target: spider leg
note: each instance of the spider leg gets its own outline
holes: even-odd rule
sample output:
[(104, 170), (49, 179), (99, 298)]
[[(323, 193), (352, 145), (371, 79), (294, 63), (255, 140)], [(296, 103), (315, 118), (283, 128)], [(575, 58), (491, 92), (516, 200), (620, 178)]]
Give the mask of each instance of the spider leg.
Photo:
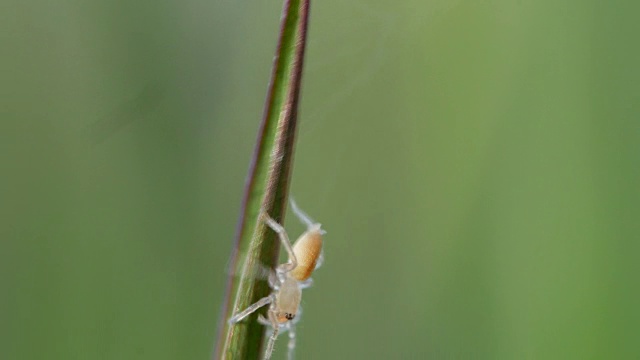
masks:
[(296, 341), (296, 337), (295, 324), (291, 323), (289, 323), (287, 327), (288, 329), (289, 340), (288, 343), (288, 349), (287, 356), (288, 360), (294, 360)]
[(284, 227), (277, 222), (272, 218), (265, 212), (263, 212), (262, 215), (264, 221), (273, 231), (277, 233), (279, 238), (286, 250), (289, 256), (289, 262), (278, 266), (277, 271), (285, 272), (285, 273), (290, 271), (297, 267), (297, 260), (295, 255), (290, 241)]
[(273, 303), (271, 308), (268, 313), (269, 320), (273, 329), (273, 331), (270, 336), (268, 341), (267, 346), (265, 353), (264, 360), (269, 360), (271, 357), (274, 348), (275, 342), (279, 333), (279, 325), (276, 318), (275, 312), (273, 308)]
[(273, 298), (271, 295), (261, 299), (247, 308), (241, 312), (233, 316), (228, 320), (229, 324), (234, 324), (242, 320), (247, 316), (264, 306), (273, 302)]
[(317, 223), (312, 219), (311, 219), (309, 215), (299, 208), (293, 197), (290, 197), (289, 201), (292, 208), (292, 210), (296, 216), (299, 220), (301, 222), (309, 228), (315, 225)]
[(299, 285), (300, 289), (305, 289), (311, 287), (313, 284), (313, 279), (311, 278), (309, 278), (303, 281), (299, 282), (298, 283), (298, 287)]
[(272, 325), (270, 321), (261, 314), (259, 314), (258, 317), (258, 323), (265, 326), (270, 326)]
[(322, 249), (320, 254), (316, 262), (316, 264), (314, 270), (318, 269), (323, 263), (324, 261), (324, 249)]
[(275, 271), (271, 270), (269, 273), (268, 280), (270, 287), (276, 291), (280, 289), (281, 280), (280, 280)]

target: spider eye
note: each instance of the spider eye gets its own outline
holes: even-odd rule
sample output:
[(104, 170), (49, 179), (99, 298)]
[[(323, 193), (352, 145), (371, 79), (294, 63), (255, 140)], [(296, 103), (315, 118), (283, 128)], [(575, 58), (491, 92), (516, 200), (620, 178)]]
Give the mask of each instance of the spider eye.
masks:
[(287, 320), (291, 320), (296, 316), (293, 314), (289, 313), (285, 313), (285, 317)]

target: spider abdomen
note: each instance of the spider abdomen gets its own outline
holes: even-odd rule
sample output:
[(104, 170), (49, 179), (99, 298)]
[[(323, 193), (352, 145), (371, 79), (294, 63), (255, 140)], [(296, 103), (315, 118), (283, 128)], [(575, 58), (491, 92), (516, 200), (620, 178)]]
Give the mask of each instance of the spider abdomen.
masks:
[(311, 275), (315, 268), (317, 262), (322, 250), (322, 232), (319, 225), (310, 229), (301, 236), (296, 242), (293, 247), (293, 251), (296, 257), (297, 262), (297, 266), (290, 272), (290, 276), (299, 281), (307, 280)]

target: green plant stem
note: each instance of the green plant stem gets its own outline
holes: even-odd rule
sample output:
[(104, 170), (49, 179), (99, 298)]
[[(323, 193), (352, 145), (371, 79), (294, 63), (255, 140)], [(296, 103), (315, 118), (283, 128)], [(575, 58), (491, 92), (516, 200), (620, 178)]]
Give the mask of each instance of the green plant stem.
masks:
[[(247, 307), (270, 292), (267, 282), (256, 275), (264, 265), (275, 267), (278, 260), (280, 244), (275, 235), (259, 220), (260, 210), (264, 210), (281, 224), (285, 211), (293, 156), (297, 114), (309, 12), (309, 0), (287, 0), (284, 4), (278, 45), (275, 56), (267, 99), (249, 174), (245, 187), (244, 199), (238, 224), (234, 248), (231, 258), (231, 270), (240, 276), (230, 274), (220, 318), (216, 348), (213, 355), (213, 359), (260, 359), (265, 327), (255, 321), (257, 315), (253, 314), (243, 321), (232, 326), (226, 323), (232, 314)], [(241, 263), (239, 257), (245, 254), (245, 261)]]

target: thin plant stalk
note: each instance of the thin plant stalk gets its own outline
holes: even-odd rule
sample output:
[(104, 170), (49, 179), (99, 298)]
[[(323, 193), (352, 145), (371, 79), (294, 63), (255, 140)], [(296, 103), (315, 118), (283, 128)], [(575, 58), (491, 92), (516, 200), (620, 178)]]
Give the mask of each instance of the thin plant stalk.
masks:
[(282, 223), (285, 211), (292, 165), (304, 54), (306, 43), (310, 0), (285, 0), (283, 8), (279, 40), (273, 64), (271, 78), (263, 115), (245, 189), (230, 265), (231, 269), (219, 321), (217, 342), (212, 359), (261, 359), (261, 351), (266, 328), (256, 321), (257, 314), (253, 314), (243, 321), (232, 326), (226, 322), (234, 312), (245, 308), (270, 293), (267, 282), (257, 275), (265, 265), (274, 267), (278, 261), (280, 245), (275, 234), (267, 229), (266, 225), (259, 220), (261, 210), (265, 211), (277, 221)]

